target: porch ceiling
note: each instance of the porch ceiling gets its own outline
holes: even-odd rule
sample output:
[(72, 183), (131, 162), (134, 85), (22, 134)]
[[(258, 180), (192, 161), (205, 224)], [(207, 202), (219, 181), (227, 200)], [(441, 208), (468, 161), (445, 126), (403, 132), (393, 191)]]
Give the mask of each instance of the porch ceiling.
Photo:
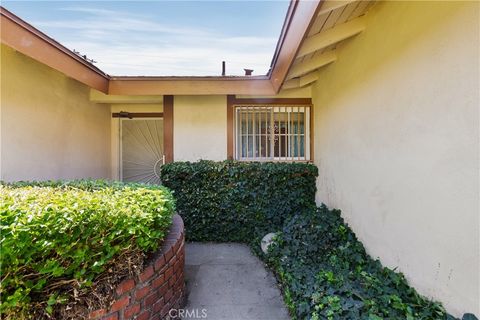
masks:
[(367, 0), (324, 0), (308, 31), (307, 35), (299, 49), (282, 86), (283, 89), (289, 89), (302, 87), (310, 85), (318, 79), (318, 70), (323, 67), (337, 60), (336, 50), (337, 46), (362, 32), (365, 28), (364, 16), (370, 8), (374, 5), (375, 1)]

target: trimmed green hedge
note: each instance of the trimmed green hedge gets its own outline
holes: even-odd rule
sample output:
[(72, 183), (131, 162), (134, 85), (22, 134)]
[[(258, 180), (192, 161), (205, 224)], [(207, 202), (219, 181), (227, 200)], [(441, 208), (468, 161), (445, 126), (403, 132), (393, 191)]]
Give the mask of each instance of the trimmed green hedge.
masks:
[(191, 241), (231, 241), (241, 242), (257, 240), (267, 232), (276, 231), (283, 222), (297, 212), (307, 207), (315, 207), (315, 182), (318, 172), (314, 165), (303, 163), (251, 163), (227, 161), (223, 162), (201, 161), (195, 163), (185, 162), (176, 162), (162, 166), (161, 176), (163, 184), (172, 190), (177, 201), (177, 208), (184, 221), (187, 239)]
[(2, 298), (0, 313), (13, 319), (30, 318), (33, 303), (51, 314), (55, 305), (69, 299), (54, 289), (60, 284), (70, 283), (80, 289), (90, 286), (95, 279), (108, 268), (110, 262), (120, 255), (137, 250), (147, 252), (156, 249), (168, 231), (175, 209), (173, 197), (167, 188), (137, 185), (127, 185), (102, 181), (74, 181), (72, 182), (56, 182), (5, 184), (0, 184), (0, 218), (2, 255), (1, 274), (1, 294)]

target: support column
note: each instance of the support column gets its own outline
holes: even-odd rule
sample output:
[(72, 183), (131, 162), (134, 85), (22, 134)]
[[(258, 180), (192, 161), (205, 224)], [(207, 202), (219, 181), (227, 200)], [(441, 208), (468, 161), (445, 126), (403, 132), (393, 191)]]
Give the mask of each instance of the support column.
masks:
[(164, 128), (164, 145), (165, 163), (169, 163), (174, 161), (174, 118), (173, 120), (174, 114), (173, 115), (174, 95), (165, 95), (163, 98), (163, 106)]

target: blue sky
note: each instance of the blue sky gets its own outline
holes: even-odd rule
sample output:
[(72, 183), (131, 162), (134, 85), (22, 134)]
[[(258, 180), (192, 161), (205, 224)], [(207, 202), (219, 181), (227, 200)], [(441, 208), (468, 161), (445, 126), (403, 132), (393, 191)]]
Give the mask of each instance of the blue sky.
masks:
[(228, 75), (243, 75), (243, 68), (254, 68), (254, 75), (267, 74), (289, 3), (287, 0), (269, 1), (198, 1), (1, 1), (3, 6), (70, 49), (74, 49), (97, 61), (96, 65), (105, 72), (112, 75), (219, 75), (221, 71), (221, 61), (226, 60)]

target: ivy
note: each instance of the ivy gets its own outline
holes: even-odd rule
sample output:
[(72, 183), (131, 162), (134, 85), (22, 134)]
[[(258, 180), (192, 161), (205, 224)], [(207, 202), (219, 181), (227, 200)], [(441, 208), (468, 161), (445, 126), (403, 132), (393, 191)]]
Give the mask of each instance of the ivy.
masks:
[[(343, 220), (339, 210), (330, 210), (323, 205), (315, 210), (307, 209), (289, 219), (277, 235), (265, 258), (270, 267), (281, 274), (279, 281), (289, 294), (289, 300), (294, 300), (294, 307), (290, 309), (294, 319), (326, 319), (330, 320), (341, 319), (366, 319), (371, 320), (392, 319), (453, 319), (438, 302), (432, 301), (420, 295), (409, 285), (402, 274), (382, 266), (380, 262), (371, 258), (353, 232)], [(463, 319), (467, 319), (470, 315), (466, 314)]]
[[(367, 254), (362, 244), (341, 217), (339, 210), (328, 210), (324, 205), (317, 209), (315, 202), (317, 168), (311, 164), (299, 163), (258, 163), (201, 161), (196, 163), (178, 162), (162, 166), (162, 179), (165, 185), (174, 191), (178, 210), (185, 222), (187, 239), (191, 241), (231, 241), (247, 243), (274, 271), (282, 288), (285, 302), (293, 318), (318, 320), (355, 319), (379, 320), (384, 319), (455, 319), (446, 313), (441, 304), (421, 296), (409, 285), (402, 274), (386, 268)], [(278, 232), (273, 245), (266, 256), (259, 251), (260, 238), (269, 232)], [(477, 319), (472, 314), (466, 314), (463, 319)]]
[(116, 183), (109, 183), (105, 181), (74, 181), (68, 182), (19, 183), (12, 185), (0, 184), (0, 217), (2, 262), (1, 267), (1, 297), (0, 314), (13, 319), (30, 318), (32, 305), (41, 306), (47, 314), (52, 314), (55, 306), (64, 302), (69, 298), (55, 288), (70, 284), (78, 289), (88, 288), (98, 275), (106, 271), (111, 261), (120, 255), (137, 250), (147, 252), (156, 249), (168, 230), (174, 211), (174, 201), (172, 195), (166, 188)]
[(185, 162), (176, 162), (162, 166), (161, 176), (163, 184), (172, 190), (177, 201), (177, 210), (184, 220), (187, 240), (194, 241), (258, 242), (265, 233), (274, 231), (290, 217), (303, 208), (315, 206), (315, 181), (318, 174), (317, 169), (314, 165), (303, 163), (251, 163), (227, 161), (223, 162), (201, 161), (195, 163)]

